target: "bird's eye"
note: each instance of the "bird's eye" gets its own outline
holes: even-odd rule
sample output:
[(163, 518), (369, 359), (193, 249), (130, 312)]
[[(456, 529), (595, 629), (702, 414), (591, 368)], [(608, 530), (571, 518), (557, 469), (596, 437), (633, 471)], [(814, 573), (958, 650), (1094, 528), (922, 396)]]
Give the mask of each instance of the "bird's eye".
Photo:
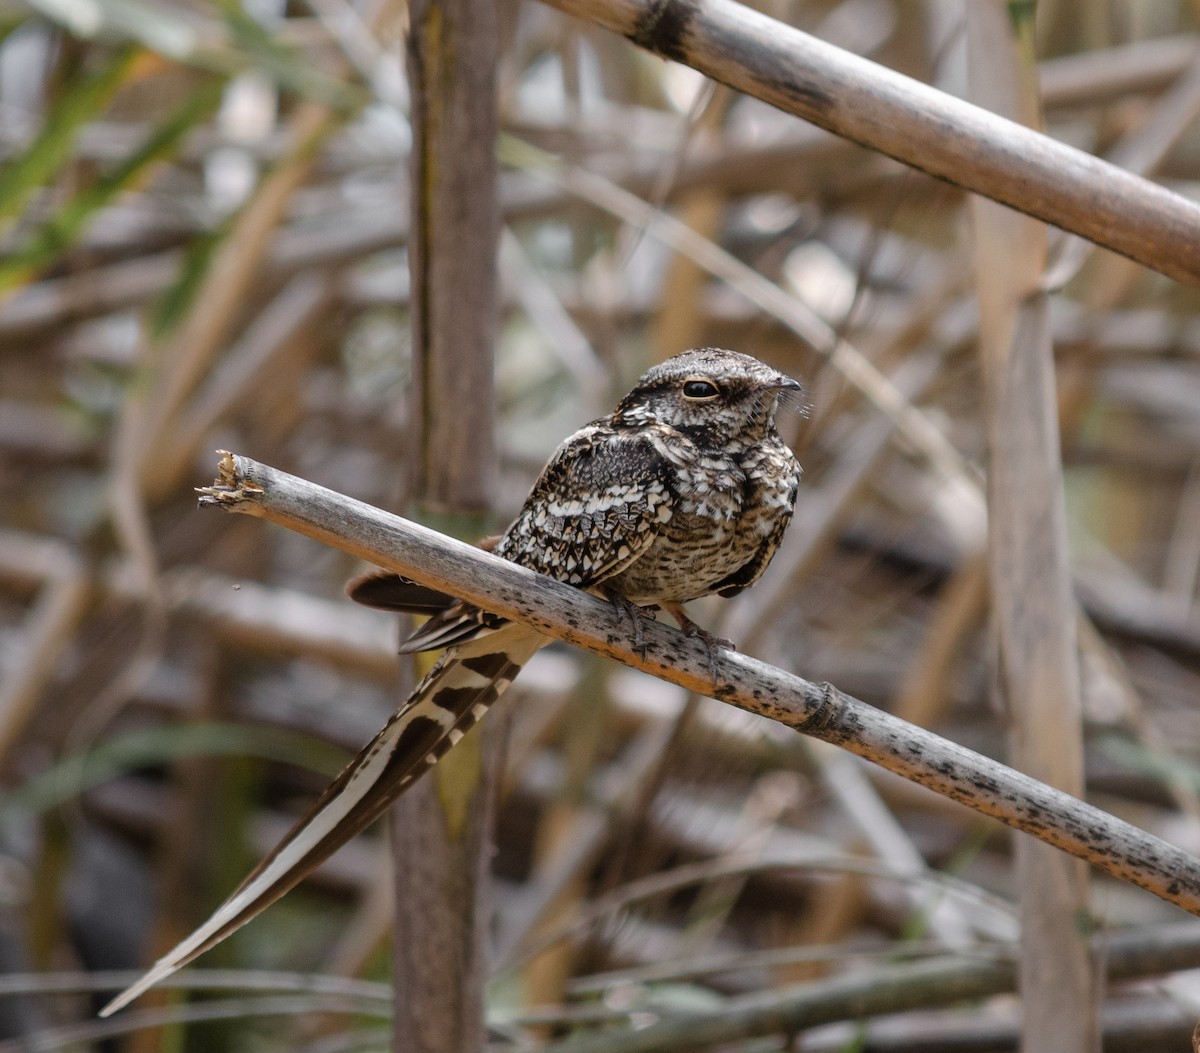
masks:
[(686, 399), (698, 401), (707, 401), (718, 397), (721, 393), (720, 388), (712, 381), (700, 378), (693, 378), (685, 381), (682, 391)]

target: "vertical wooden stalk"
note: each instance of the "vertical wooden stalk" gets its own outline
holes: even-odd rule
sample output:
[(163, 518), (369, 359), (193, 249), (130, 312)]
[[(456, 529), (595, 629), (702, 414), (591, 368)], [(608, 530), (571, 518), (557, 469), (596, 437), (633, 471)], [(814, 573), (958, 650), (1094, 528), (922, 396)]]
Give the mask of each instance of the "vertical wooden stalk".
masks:
[(487, 509), (493, 473), (493, 342), (496, 325), (495, 256), (499, 229), (494, 152), (496, 135), (495, 84), (497, 14), (494, 0), (415, 0), (410, 4), (409, 73), (413, 99), (412, 232), (409, 243), (414, 347), (414, 419), (417, 443), (413, 495), (425, 505), (447, 511), (479, 514)]
[[(411, 272), (414, 349), (412, 495), (423, 518), (467, 536), (483, 534), (494, 460), (492, 345), (496, 331), (495, 255), (499, 227), (494, 160), (497, 15), (493, 0), (412, 0), (408, 55), (413, 133)], [(469, 734), (395, 807), (393, 829), (397, 905), (394, 944), (395, 1048), (406, 1053), (475, 1053), (484, 1048), (484, 985), (486, 978), (487, 878), (500, 738), (493, 719)]]
[[(601, 744), (605, 742), (612, 709), (603, 659), (589, 655), (584, 667), (584, 678), (565, 711), (562, 747), (565, 763), (562, 786), (539, 819), (535, 843), (535, 867), (546, 871), (578, 840), (581, 826), (586, 826), (590, 783), (601, 760)], [(525, 1003), (533, 1007), (563, 1003), (569, 997), (567, 986), (577, 954), (577, 944), (561, 940), (530, 960), (523, 970)], [(587, 896), (586, 875), (579, 871), (558, 891), (543, 913), (537, 928), (548, 933), (574, 916)], [(535, 1032), (540, 1038), (551, 1039), (555, 1029), (548, 1027)]]
[[(1045, 225), (978, 197), (973, 201), (981, 320), (981, 345), (989, 451), (989, 575), (998, 647), (996, 680), (1010, 723), (1011, 763), (1026, 773), (1079, 796), (1084, 788), (1075, 608), (1070, 587), (1053, 355), (1046, 298), (1038, 286), (1045, 266)], [(1015, 841), (1022, 930), (1020, 985), (1024, 1006), (1023, 1053), (1089, 1053), (1098, 1048), (1094, 967), (1087, 948), (1088, 888), (1085, 865), (1020, 833)], [(967, 6), (971, 100), (1027, 125), (1040, 122), (1032, 39), (1032, 10), (994, 0), (980, 0)]]
[[(660, 361), (685, 349), (704, 345), (707, 341), (704, 325), (704, 312), (700, 307), (705, 287), (711, 276), (693, 260), (677, 252), (671, 258), (664, 277), (659, 311), (654, 321), (653, 340), (656, 361)], [(726, 195), (722, 189), (712, 186), (699, 186), (685, 192), (676, 207), (680, 218), (688, 227), (707, 238), (717, 240), (727, 204)], [(719, 85), (708, 104), (696, 117), (696, 132), (718, 137), (735, 94)], [(679, 143), (676, 164), (688, 149), (689, 142)], [(663, 188), (658, 187), (655, 192), (660, 195)]]

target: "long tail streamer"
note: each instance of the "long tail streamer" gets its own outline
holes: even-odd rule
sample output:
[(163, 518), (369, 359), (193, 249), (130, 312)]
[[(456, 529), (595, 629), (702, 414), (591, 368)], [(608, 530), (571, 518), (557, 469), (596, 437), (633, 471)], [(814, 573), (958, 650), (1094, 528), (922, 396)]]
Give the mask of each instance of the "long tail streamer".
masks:
[(493, 631), (487, 631), (448, 650), (398, 711), (364, 749), (342, 771), (310, 810), (207, 921), (162, 958), (140, 979), (105, 1006), (100, 1016), (110, 1015), (229, 936), (297, 884), (329, 856), (386, 811), (389, 805), (478, 722), (547, 638), (526, 627), (510, 622)]

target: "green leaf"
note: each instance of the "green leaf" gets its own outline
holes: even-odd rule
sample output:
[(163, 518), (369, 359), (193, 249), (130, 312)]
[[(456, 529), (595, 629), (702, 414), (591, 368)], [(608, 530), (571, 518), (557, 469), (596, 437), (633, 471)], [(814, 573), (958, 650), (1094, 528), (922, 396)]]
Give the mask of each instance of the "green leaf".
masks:
[(224, 85), (219, 81), (211, 81), (193, 93), (126, 158), (68, 201), (36, 230), (25, 243), (7, 254), (0, 264), (0, 294), (23, 283), (56, 260), (79, 239), (94, 216), (124, 190), (131, 188), (153, 164), (172, 154), (189, 131), (210, 116), (220, 103)]
[(284, 45), (260, 23), (248, 15), (236, 0), (218, 0), (217, 6), (223, 15), (234, 47), (258, 70), (265, 73), (284, 87), (342, 113), (353, 113), (366, 102), (366, 95), (360, 90), (330, 77), (314, 66), (311, 60), (295, 49)]
[(368, 94), (360, 86), (347, 84), (319, 69), (301, 51), (283, 46), (236, 5), (222, 1), (216, 5), (224, 18), (231, 39), (222, 39), (220, 23), (210, 17), (205, 5), (193, 6), (185, 20), (166, 7), (133, 0), (29, 0), (30, 4), (46, 18), (64, 27), (73, 36), (85, 39), (117, 39), (136, 44), (171, 61), (228, 78), (255, 68), (276, 80), (283, 87), (345, 113), (353, 113), (367, 102)]
[(341, 768), (344, 753), (306, 735), (223, 723), (201, 723), (188, 725), (151, 728), (128, 732), (103, 741), (87, 753), (70, 756), (23, 783), (0, 801), (0, 816), (10, 808), (38, 814), (56, 808), (94, 786), (135, 769), (170, 760), (196, 756), (251, 756), (309, 767), (331, 775)]
[(93, 38), (103, 35), (141, 44), (147, 49), (179, 61), (194, 59), (199, 46), (199, 35), (192, 25), (161, 7), (155, 7), (132, 0), (29, 0), (31, 6), (49, 19), (61, 25), (76, 37)]
[(108, 64), (91, 76), (76, 80), (47, 116), (41, 133), (24, 153), (0, 169), (0, 221), (10, 220), (22, 212), (33, 194), (53, 177), (70, 154), (78, 134), (106, 108), (112, 95), (128, 75), (138, 53), (137, 48), (124, 48), (117, 53)]
[(187, 246), (182, 264), (172, 283), (155, 302), (149, 314), (149, 332), (154, 341), (161, 340), (177, 327), (186, 315), (202, 286), (210, 264), (217, 249), (233, 226), (233, 215), (227, 217), (215, 230), (192, 239)]

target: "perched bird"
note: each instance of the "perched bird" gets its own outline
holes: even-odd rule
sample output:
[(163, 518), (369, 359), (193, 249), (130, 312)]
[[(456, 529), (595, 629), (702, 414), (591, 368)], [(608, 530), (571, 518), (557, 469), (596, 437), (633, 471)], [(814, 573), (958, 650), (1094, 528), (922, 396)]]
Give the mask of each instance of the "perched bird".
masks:
[[(556, 579), (610, 598), (630, 618), (636, 646), (641, 643), (642, 606), (662, 607), (690, 634), (702, 637), (713, 652), (721, 643), (691, 622), (682, 604), (707, 595), (733, 596), (754, 584), (768, 565), (791, 518), (801, 469), (775, 428), (775, 413), (781, 397), (797, 396), (800, 384), (748, 355), (708, 347), (684, 352), (648, 370), (611, 414), (583, 427), (564, 441), (548, 462), (513, 523), (503, 534), (482, 544), (499, 556)], [(396, 714), (323, 793), (318, 802), (211, 917), (101, 1011), (109, 1015), (231, 934), (288, 890), (377, 817), (475, 724), (548, 638), (533, 630), (389, 573), (377, 572), (355, 579), (347, 588), (352, 599), (380, 608), (433, 614), (401, 647), (401, 653), (449, 648)]]

